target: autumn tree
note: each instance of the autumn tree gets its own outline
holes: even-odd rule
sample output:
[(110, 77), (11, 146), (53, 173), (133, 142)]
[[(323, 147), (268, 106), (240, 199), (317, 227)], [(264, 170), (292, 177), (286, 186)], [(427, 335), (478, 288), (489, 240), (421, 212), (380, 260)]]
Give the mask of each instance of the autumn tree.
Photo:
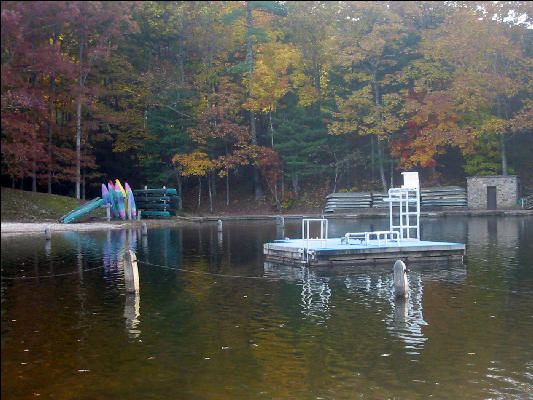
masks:
[(75, 88), (73, 94), (76, 104), (76, 132), (75, 136), (76, 164), (75, 198), (80, 199), (81, 171), (82, 125), (82, 109), (87, 88), (87, 81), (97, 62), (112, 52), (115, 47), (115, 39), (126, 32), (130, 31), (134, 26), (131, 17), (131, 10), (132, 4), (128, 2), (101, 2), (92, 1), (88, 2), (73, 2), (72, 36), (72, 40), (76, 45), (72, 47), (72, 56), (75, 57), (78, 69)]
[(57, 83), (68, 78), (72, 70), (70, 61), (61, 52), (61, 30), (68, 19), (71, 9), (67, 4), (35, 2), (3, 3), (2, 16), (2, 148), (3, 164), (13, 179), (32, 176), (32, 190), (36, 191), (38, 178), (48, 178), (48, 192), (51, 193), (52, 173), (54, 166), (52, 153), (60, 153), (68, 155), (52, 141), (55, 124), (54, 110), (55, 100), (55, 87)]
[[(229, 195), (230, 191), (229, 180), (229, 172), (241, 165), (250, 164), (243, 153), (250, 138), (250, 131), (242, 122), (242, 118), (239, 113), (239, 105), (242, 104), (243, 94), (228, 78), (222, 78), (215, 88), (215, 93), (210, 95), (205, 108), (198, 116), (196, 125), (188, 129), (193, 141), (208, 148), (211, 160), (219, 170), (219, 176), (224, 177), (226, 181), (226, 205), (229, 205)], [(212, 194), (214, 185), (209, 184), (210, 207), (212, 212)], [(231, 154), (237, 149), (239, 154)]]
[[(245, 6), (233, 10), (224, 16), (225, 23), (233, 23), (239, 18), (244, 17), (246, 22), (245, 38), (246, 40), (246, 60), (238, 64), (234, 70), (239, 71), (242, 67), (246, 68), (247, 74), (246, 82), (248, 82), (248, 97), (252, 98), (251, 85), (254, 73), (255, 61), (253, 42), (259, 38), (266, 36), (266, 32), (264, 27), (257, 27), (254, 23), (254, 11), (258, 12), (264, 15), (275, 15), (282, 16), (286, 15), (286, 10), (283, 4), (277, 1), (246, 1)], [(249, 116), (250, 120), (251, 141), (253, 145), (258, 145), (255, 111), (251, 108)], [(259, 178), (258, 170), (254, 168), (254, 183), (255, 201), (259, 200), (262, 194)]]
[(344, 19), (337, 34), (339, 46), (339, 56), (337, 61), (344, 69), (344, 81), (353, 87), (345, 95), (336, 97), (338, 111), (334, 113), (334, 121), (330, 124), (329, 133), (335, 135), (345, 134), (368, 135), (377, 148), (378, 164), (383, 190), (387, 189), (384, 163), (385, 155), (383, 142), (389, 140), (392, 134), (400, 128), (402, 123), (397, 114), (401, 106), (395, 74), (399, 62), (408, 50), (405, 41), (407, 33), (400, 17), (388, 7), (388, 3), (355, 2), (343, 4), (341, 11)]
[(207, 154), (199, 149), (195, 149), (191, 154), (176, 154), (172, 160), (181, 175), (187, 177), (193, 176), (198, 178), (198, 195), (197, 208), (199, 209), (201, 205), (201, 197), (202, 177), (206, 176), (212, 168), (213, 164), (209, 159)]
[(428, 32), (423, 48), (425, 56), (430, 59), (453, 68), (453, 79), (450, 86), (445, 89), (445, 94), (454, 100), (455, 110), (462, 115), (463, 126), (468, 126), (474, 140), (490, 141), (491, 136), (498, 139), (501, 162), (501, 173), (507, 176), (508, 170), (506, 139), (510, 131), (511, 121), (521, 100), (530, 96), (528, 84), (531, 80), (530, 61), (526, 56), (519, 40), (524, 33), (525, 25), (508, 16), (515, 14), (522, 14), (527, 5), (519, 2), (511, 4), (485, 2), (455, 9), (438, 29)]

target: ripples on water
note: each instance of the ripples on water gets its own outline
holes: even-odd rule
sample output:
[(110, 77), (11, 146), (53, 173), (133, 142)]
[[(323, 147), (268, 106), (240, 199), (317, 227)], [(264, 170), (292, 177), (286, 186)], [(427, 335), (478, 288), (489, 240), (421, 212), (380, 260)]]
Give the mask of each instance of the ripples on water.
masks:
[[(54, 234), (50, 245), (40, 235), (2, 238), (2, 398), (15, 399), (39, 396), (58, 398), (246, 398), (474, 398), (517, 399), (530, 398), (533, 391), (533, 218), (445, 218), (424, 220), (422, 239), (467, 243), (467, 256), (464, 264), (412, 265), (408, 276), (410, 295), (406, 301), (394, 301), (392, 267), (316, 268), (282, 266), (263, 262), (262, 244), (279, 236), (300, 237), (299, 223), (287, 223), (283, 233), (271, 223), (226, 223), (221, 234), (214, 223), (182, 228), (151, 230), (146, 238), (138, 230)], [(139, 295), (125, 295), (121, 253), (130, 248), (138, 255), (141, 286)], [(366, 219), (358, 221), (330, 221), (330, 236), (339, 236), (348, 230), (376, 230), (387, 226), (386, 219)]]

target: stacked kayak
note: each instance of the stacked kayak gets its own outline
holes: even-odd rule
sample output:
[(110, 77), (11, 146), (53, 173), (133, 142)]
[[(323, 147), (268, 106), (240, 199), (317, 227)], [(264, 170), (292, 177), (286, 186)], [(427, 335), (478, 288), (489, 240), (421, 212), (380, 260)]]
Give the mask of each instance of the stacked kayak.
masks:
[(102, 184), (102, 198), (106, 199), (106, 203), (110, 206), (112, 218), (119, 218), (123, 220), (137, 217), (137, 210), (132, 190), (127, 181), (123, 187), (119, 179), (116, 179), (114, 183), (110, 180), (108, 181), (107, 188)]

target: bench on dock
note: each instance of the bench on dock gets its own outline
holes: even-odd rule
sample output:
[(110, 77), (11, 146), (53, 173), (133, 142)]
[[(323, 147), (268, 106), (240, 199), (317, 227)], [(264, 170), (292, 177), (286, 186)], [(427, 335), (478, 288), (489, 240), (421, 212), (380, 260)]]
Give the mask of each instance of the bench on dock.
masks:
[(350, 240), (359, 240), (359, 244), (364, 243), (367, 247), (370, 243), (370, 240), (373, 238), (378, 241), (377, 246), (382, 246), (382, 240), (387, 247), (389, 241), (395, 241), (399, 247), (400, 243), (400, 237), (398, 231), (375, 231), (371, 232), (360, 232), (354, 233), (350, 232), (346, 233), (344, 237), (340, 241), (345, 244), (350, 244)]

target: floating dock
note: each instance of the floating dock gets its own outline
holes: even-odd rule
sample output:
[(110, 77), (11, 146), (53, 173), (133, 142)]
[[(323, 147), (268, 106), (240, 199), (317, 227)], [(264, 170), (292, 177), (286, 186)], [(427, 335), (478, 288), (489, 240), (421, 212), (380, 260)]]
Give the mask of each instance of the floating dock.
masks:
[[(328, 219), (302, 219), (302, 239), (286, 239), (264, 244), (264, 252), (267, 262), (313, 266), (323, 266), (389, 263), (398, 260), (409, 263), (418, 262), (438, 262), (447, 261), (462, 262), (466, 249), (464, 244), (459, 243), (424, 241), (420, 239), (420, 186), (417, 172), (402, 172), (404, 183), (402, 187), (389, 189), (387, 198), (382, 200), (389, 204), (389, 230), (385, 231), (359, 232), (347, 232), (343, 238), (328, 238)], [(320, 226), (320, 236), (316, 238), (311, 238), (310, 231), (311, 224)]]
[(264, 253), (266, 261), (283, 264), (315, 266), (351, 265), (391, 263), (399, 259), (407, 263), (420, 262), (440, 262), (445, 261), (462, 262), (465, 251), (465, 245), (460, 243), (424, 241), (420, 240), (402, 240), (398, 243), (392, 242), (385, 244), (376, 240), (369, 240), (368, 244), (362, 243), (344, 244), (342, 238), (330, 238), (325, 240), (287, 239), (264, 244)]

